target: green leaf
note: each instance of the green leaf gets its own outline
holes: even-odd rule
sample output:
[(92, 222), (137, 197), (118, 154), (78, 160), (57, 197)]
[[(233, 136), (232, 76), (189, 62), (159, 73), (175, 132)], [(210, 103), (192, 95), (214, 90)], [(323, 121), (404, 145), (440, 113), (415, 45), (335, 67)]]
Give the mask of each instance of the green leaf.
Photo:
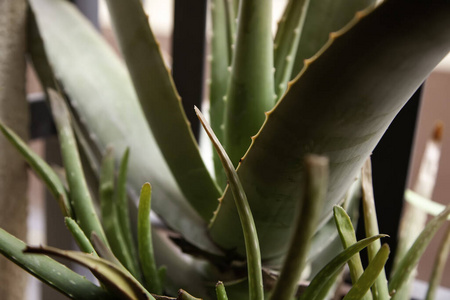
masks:
[(306, 0), (299, 1), (297, 0), (289, 0), (285, 8), (284, 13), (278, 25), (278, 29), (275, 37), (274, 44), (275, 88), (278, 98), (280, 98), (287, 88), (287, 83), (290, 79), (294, 63), (295, 58), (303, 29), (310, 1)]
[(380, 249), (377, 254), (373, 257), (368, 266), (357, 282), (354, 284), (343, 300), (356, 300), (363, 299), (363, 296), (369, 294), (369, 289), (375, 282), (379, 278), (379, 274), (384, 271), (384, 267), (387, 260), (389, 256), (390, 250), (388, 245), (384, 244)]
[(437, 231), (444, 223), (447, 219), (450, 214), (450, 204), (442, 213), (435, 217), (429, 222), (408, 251), (399, 263), (393, 274), (391, 276), (389, 283), (389, 290), (390, 294), (395, 294), (392, 298), (393, 300), (397, 300), (395, 292), (401, 289), (403, 285), (407, 282), (409, 277), (411, 273), (415, 268), (418, 263), (420, 258), (424, 252), (434, 236)]
[(264, 121), (265, 113), (272, 108), (275, 102), (273, 71), (273, 44), (271, 30), (272, 0), (241, 0), (239, 7), (237, 33), (230, 78), (225, 105), (224, 138), (224, 147), (236, 167), (250, 145), (251, 141), (250, 137), (256, 134)]
[(430, 279), (426, 297), (425, 300), (431, 300), (435, 299), (435, 296), (441, 282), (444, 271), (449, 254), (450, 250), (450, 226), (447, 226), (446, 232), (437, 252), (437, 255), (435, 259)]
[(182, 107), (181, 99), (178, 95), (168, 69), (165, 65), (161, 55), (159, 46), (149, 26), (148, 18), (143, 9), (141, 1), (137, 0), (122, 1), (108, 0), (107, 2), (120, 48), (127, 65), (141, 105), (159, 148), (183, 193), (189, 202), (205, 221), (209, 221), (218, 204), (217, 200), (220, 196), (220, 191), (211, 177), (203, 161), (189, 123)]
[(82, 276), (77, 274), (58, 262), (46, 256), (25, 254), (22, 252), (26, 247), (25, 243), (11, 235), (2, 229), (0, 229), (0, 253), (19, 266), (37, 278), (68, 297), (76, 299), (96, 300), (97, 299), (115, 299), (114, 295), (110, 294), (102, 288), (95, 285)]
[(48, 94), (52, 110), (52, 114), (57, 128), (63, 162), (69, 187), (71, 203), (75, 211), (76, 218), (78, 223), (84, 232), (86, 236), (90, 236), (92, 232), (96, 232), (107, 245), (107, 241), (104, 232), (94, 208), (92, 200), (85, 180), (75, 139), (70, 123), (70, 118), (69, 113), (62, 97), (53, 90), (49, 89)]
[(0, 130), (6, 138), (18, 151), (45, 184), (51, 193), (58, 202), (60, 208), (64, 216), (74, 217), (74, 214), (70, 205), (66, 189), (58, 176), (48, 164), (38, 155), (17, 135), (10, 129), (0, 122)]
[[(334, 217), (338, 230), (344, 249), (345, 249), (357, 242), (356, 237), (355, 231), (351, 222), (350, 218), (343, 208), (339, 206), (335, 206), (333, 212), (334, 210)], [(354, 285), (359, 279), (364, 272), (362, 264), (359, 253), (356, 253), (348, 262), (348, 267), (349, 265), (351, 280)], [(370, 292), (365, 294), (361, 295), (359, 299), (372, 299)]]
[(293, 58), (295, 62), (293, 66), (291, 79), (296, 77), (300, 72), (304, 66), (304, 60), (313, 57), (327, 42), (331, 33), (339, 30), (354, 18), (355, 13), (368, 7), (375, 4), (377, 0), (355, 0), (351, 1), (343, 0), (323, 0), (319, 1), (312, 1), (308, 9), (299, 44)]
[[(372, 182), (372, 170), (370, 158), (366, 160), (366, 161), (362, 169), (362, 173), (361, 178), (363, 195), (363, 208), (365, 233), (367, 237), (379, 234), (378, 224)], [(376, 280), (372, 289), (372, 295), (375, 300), (388, 300), (390, 299), (385, 271), (384, 268), (380, 273), (379, 277)], [(368, 256), (369, 264), (374, 259), (381, 247), (380, 241), (376, 241), (368, 246)]]
[(199, 298), (197, 298), (191, 295), (182, 289), (180, 289), (178, 293), (178, 295), (177, 300), (203, 300)]
[(307, 155), (305, 159), (306, 176), (304, 185), (305, 189), (304, 200), (300, 206), (294, 233), (292, 237), (284, 263), (272, 294), (271, 299), (290, 299), (295, 295), (300, 277), (304, 268), (307, 256), (322, 208), (327, 189), (328, 173), (328, 158), (312, 155)]
[(226, 292), (225, 287), (223, 283), (224, 282), (219, 281), (216, 285), (216, 294), (217, 300), (228, 300), (228, 298)]
[(112, 148), (108, 148), (103, 159), (101, 168), (99, 190), (101, 210), (102, 220), (102, 224), (109, 243), (114, 254), (123, 265), (135, 278), (140, 279), (140, 273), (137, 263), (132, 255), (129, 251), (129, 248), (123, 235), (123, 231), (119, 221), (118, 212), (118, 204), (114, 196), (115, 186), (114, 182), (115, 176), (115, 169), (114, 152)]
[(37, 247), (32, 247), (28, 246), (23, 252), (27, 253), (46, 254), (61, 257), (73, 261), (86, 267), (93, 273), (106, 288), (119, 298), (124, 299), (155, 300), (155, 298), (142, 287), (137, 280), (133, 278), (130, 274), (125, 272), (119, 267), (111, 262), (101, 258), (95, 257), (89, 254), (73, 251), (66, 251), (50, 247), (45, 247), (41, 246)]
[(96, 252), (91, 243), (82, 230), (78, 225), (74, 219), (67, 217), (65, 219), (65, 223), (75, 240), (81, 251), (93, 254), (93, 256), (98, 256)]
[[(435, 66), (450, 51), (450, 2), (440, 1), (436, 4), (420, 1), (386, 0), (374, 10), (358, 14), (348, 26), (332, 35), (328, 43), (291, 84), (289, 89), (271, 112), (252, 144), (238, 170), (239, 175), (251, 206), (260, 239), (262, 259), (272, 259), (284, 255), (293, 226), (295, 206), (298, 202), (302, 193), (301, 182), (304, 172), (300, 159), (307, 153), (316, 153), (330, 158), (330, 178), (328, 192), (321, 218), (324, 224), (328, 221), (333, 206), (341, 201), (366, 160), (397, 113)], [(243, 240), (239, 225), (239, 219), (230, 193), (226, 192), (210, 229), (212, 239), (225, 249), (232, 249), (242, 257), (245, 253)]]
[[(138, 191), (143, 182), (150, 181), (158, 188), (153, 191), (153, 208), (172, 229), (182, 233), (185, 238), (202, 249), (217, 254), (222, 252), (209, 239), (204, 221), (187, 202), (165, 162), (149, 129), (133, 88), (130, 78), (124, 65), (110, 47), (72, 4), (63, 0), (30, 0), (30, 4), (35, 13), (49, 59), (59, 79), (63, 83), (65, 90), (70, 96), (72, 105), (78, 114), (80, 119), (89, 131), (86, 137), (97, 146), (102, 154), (109, 144), (116, 150), (116, 160), (120, 160), (120, 154), (129, 146), (131, 150), (128, 177), (129, 191)], [(85, 51), (88, 44), (90, 51)]]
[(387, 235), (378, 235), (368, 238), (364, 239), (349, 247), (339, 254), (322, 269), (314, 278), (303, 294), (301, 295), (300, 300), (314, 300), (319, 299), (318, 295), (324, 293), (324, 287), (329, 287), (329, 280), (335, 277), (334, 276), (351, 257), (366, 247), (374, 241)]
[(263, 300), (264, 296), (262, 276), (261, 257), (258, 238), (251, 210), (250, 209), (246, 195), (239, 178), (230, 159), (209, 125), (207, 123), (200, 111), (195, 106), (195, 111), (200, 121), (218, 153), (223, 165), (229, 183), (228, 187), (231, 189), (239, 215), (245, 242), (247, 258), (247, 262), (249, 289), (249, 300)]
[(138, 244), (139, 256), (145, 281), (145, 285), (150, 292), (160, 294), (163, 292), (163, 288), (160, 276), (159, 276), (154, 257), (153, 250), (150, 215), (151, 205), (151, 186), (149, 183), (145, 183), (141, 190), (138, 213)]

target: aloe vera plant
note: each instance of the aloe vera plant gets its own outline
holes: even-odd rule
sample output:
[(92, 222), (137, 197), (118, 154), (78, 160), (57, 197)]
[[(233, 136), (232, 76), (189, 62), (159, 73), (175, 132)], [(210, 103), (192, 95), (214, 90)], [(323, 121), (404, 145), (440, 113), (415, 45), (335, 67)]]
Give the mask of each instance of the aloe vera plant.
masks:
[[(173, 295), (178, 288), (208, 299), (324, 299), (336, 281), (344, 264), (351, 260), (354, 288), (348, 293), (347, 299), (371, 298), (388, 300), (407, 279), (403, 274), (393, 274), (393, 283), (386, 284), (383, 267), (389, 253), (389, 246), (372, 243), (379, 238), (374, 215), (365, 214), (368, 237), (356, 243), (344, 212), (336, 208), (334, 214), (344, 249), (339, 255), (335, 247), (339, 240), (332, 217), (334, 206), (353, 197), (347, 193), (371, 152), (397, 113), (436, 65), (450, 51), (450, 3), (446, 1), (387, 0), (378, 5), (373, 0), (354, 0), (350, 6), (345, 0), (313, 1), (288, 1), (274, 38), (271, 32), (271, 1), (240, 0), (211, 0), (212, 32), (210, 102), (211, 129), (202, 120), (218, 151), (213, 157), (214, 175), (208, 171), (182, 107), (181, 100), (139, 0), (107, 1), (117, 39), (125, 65), (71, 4), (63, 0), (29, 0), (31, 8), (29, 34), (30, 56), (45, 89), (59, 90), (62, 85), (70, 100), (66, 102), (54, 92), (48, 92), (59, 133), (69, 187), (67, 191), (45, 163), (40, 160), (3, 124), (2, 131), (20, 151), (57, 197), (72, 233), (85, 251), (97, 254), (84, 254), (45, 248), (27, 248), (27, 252), (65, 256), (90, 268), (102, 283), (101, 287), (88, 287), (100, 295), (115, 294), (127, 299), (159, 299), (150, 293)], [(98, 175), (102, 217), (101, 222), (95, 214), (73, 139), (71, 126), (88, 161), (86, 168)], [(450, 213), (448, 207), (418, 238), (401, 263), (412, 270), (429, 237)], [(137, 203), (142, 185), (149, 181), (141, 191), (138, 219), (138, 248), (133, 247), (126, 205), (126, 191)], [(169, 230), (179, 235), (173, 239), (191, 258), (184, 259), (165, 231), (149, 228), (150, 194), (152, 208), (163, 220)], [(7, 241), (13, 238), (0, 231), (0, 251), (11, 259), (18, 247), (10, 248)], [(370, 264), (364, 271), (354, 255), (369, 245)], [(328, 259), (329, 251), (335, 258), (321, 270), (312, 268), (313, 278), (307, 278), (307, 267)], [(24, 254), (19, 264), (30, 271), (32, 256)], [(311, 285), (302, 293), (298, 288), (299, 279), (311, 279)], [(271, 284), (264, 267), (280, 270)], [(115, 186), (115, 161), (123, 163)], [(177, 299), (196, 299), (182, 290)], [(363, 181), (365, 191), (370, 182), (364, 172)], [(310, 158), (309, 153), (324, 156), (319, 159)], [(109, 146), (115, 150), (102, 158)], [(48, 282), (48, 274), (42, 273), (39, 277)], [(129, 147), (129, 155), (121, 156)]]

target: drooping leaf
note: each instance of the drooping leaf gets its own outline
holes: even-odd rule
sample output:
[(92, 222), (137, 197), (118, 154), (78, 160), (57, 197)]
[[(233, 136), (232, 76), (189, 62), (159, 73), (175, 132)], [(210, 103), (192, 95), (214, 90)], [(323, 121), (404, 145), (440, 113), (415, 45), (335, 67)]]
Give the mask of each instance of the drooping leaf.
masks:
[(228, 187), (231, 189), (239, 215), (245, 242), (246, 251), (249, 288), (249, 300), (263, 300), (264, 296), (262, 275), (261, 258), (258, 236), (255, 226), (251, 210), (250, 209), (246, 195), (239, 178), (230, 159), (209, 125), (204, 118), (200, 111), (195, 106), (195, 111), (200, 121), (207, 133), (220, 157), (229, 183)]
[[(328, 193), (321, 219), (324, 224), (328, 221), (333, 205), (341, 201), (350, 185), (357, 176), (363, 164), (397, 113), (434, 67), (450, 51), (450, 3), (443, 1), (431, 4), (425, 1), (386, 0), (374, 10), (358, 14), (348, 26), (333, 34), (318, 56), (308, 61), (302, 72), (290, 85), (289, 89), (268, 116), (258, 135), (254, 138), (252, 144), (239, 168), (238, 173), (248, 197), (260, 238), (262, 258), (269, 259), (284, 255), (294, 219), (294, 207), (302, 192), (301, 182), (304, 172), (300, 159), (307, 153), (316, 153), (330, 157), (330, 177)], [(210, 230), (212, 239), (226, 249), (234, 249), (239, 255), (245, 255), (243, 239), (240, 233), (239, 221), (231, 194), (226, 192)]]
[(95, 257), (89, 254), (73, 251), (66, 251), (50, 247), (45, 247), (41, 246), (37, 247), (32, 247), (28, 246), (25, 250), (25, 253), (46, 254), (65, 258), (87, 267), (99, 280), (105, 287), (119, 298), (124, 299), (155, 300), (155, 298), (151, 295), (140, 285), (138, 281), (125, 271), (111, 262), (101, 258)]
[(300, 277), (304, 268), (306, 260), (311, 243), (322, 208), (327, 189), (328, 173), (328, 158), (314, 155), (307, 155), (305, 159), (306, 176), (305, 177), (305, 193), (299, 211), (295, 228), (285, 260), (271, 297), (272, 300), (281, 299), (290, 299), (295, 295)]
[(334, 278), (334, 276), (351, 257), (366, 247), (374, 241), (387, 235), (379, 235), (364, 239), (349, 247), (339, 254), (331, 261), (316, 275), (302, 295), (300, 296), (299, 300), (314, 300), (319, 299), (318, 296), (320, 294), (326, 296), (326, 293), (324, 293), (325, 287), (330, 287), (329, 282), (330, 279)]
[(271, 31), (272, 1), (268, 0), (240, 0), (235, 44), (229, 84), (225, 101), (224, 146), (232, 162), (236, 167), (251, 143), (250, 137), (256, 134), (264, 121), (264, 113), (271, 109), (275, 102), (273, 71), (273, 44)]
[(389, 256), (390, 250), (388, 245), (384, 244), (380, 249), (377, 254), (373, 257), (368, 266), (357, 282), (354, 284), (343, 300), (356, 300), (363, 299), (364, 295), (370, 294), (369, 290), (371, 286), (375, 283), (376, 279), (379, 278), (379, 274), (384, 271), (384, 267), (387, 260)]
[[(167, 166), (147, 125), (126, 69), (111, 48), (71, 3), (61, 0), (30, 0), (30, 4), (34, 11), (49, 59), (59, 80), (63, 83), (65, 90), (70, 96), (72, 106), (77, 112), (81, 121), (85, 124), (89, 131), (86, 137), (103, 153), (108, 145), (112, 145), (116, 151), (116, 159), (129, 146), (131, 150), (128, 181), (130, 192), (139, 190), (143, 182), (150, 181), (158, 188), (153, 191), (153, 208), (171, 228), (182, 233), (186, 239), (201, 248), (217, 254), (222, 253), (210, 240), (207, 235), (205, 223), (187, 202)], [(85, 45), (89, 45), (89, 51), (85, 51)]]
[(25, 270), (42, 281), (70, 298), (91, 300), (102, 299), (115, 299), (115, 297), (100, 287), (93, 284), (84, 277), (77, 274), (58, 262), (44, 255), (35, 255), (25, 254), (22, 252), (26, 247), (25, 243), (11, 235), (2, 229), (0, 229), (0, 253)]

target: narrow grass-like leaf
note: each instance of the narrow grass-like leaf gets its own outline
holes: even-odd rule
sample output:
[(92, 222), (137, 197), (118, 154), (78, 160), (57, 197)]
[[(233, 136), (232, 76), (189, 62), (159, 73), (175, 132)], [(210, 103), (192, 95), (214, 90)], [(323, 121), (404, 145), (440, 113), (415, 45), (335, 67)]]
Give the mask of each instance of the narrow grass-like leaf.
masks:
[(58, 262), (46, 256), (25, 254), (22, 251), (26, 248), (26, 244), (0, 228), (0, 253), (19, 266), (37, 278), (63, 294), (71, 298), (76, 299), (96, 300), (97, 299), (116, 299), (115, 295), (110, 295), (107, 291), (95, 285), (82, 276), (74, 272)]
[(290, 0), (287, 4), (283, 15), (278, 25), (278, 29), (275, 37), (274, 46), (275, 88), (278, 98), (280, 98), (287, 88), (287, 84), (290, 79), (299, 43), (310, 1), (311, 0)]
[(98, 256), (96, 252), (88, 238), (87, 238), (82, 230), (78, 225), (74, 219), (67, 217), (65, 219), (65, 223), (75, 240), (81, 251), (93, 254), (93, 256)]
[(239, 161), (243, 157), (251, 143), (250, 137), (256, 134), (263, 123), (265, 117), (264, 113), (271, 109), (275, 102), (273, 71), (273, 44), (271, 30), (272, 0), (241, 0), (239, 6), (236, 43), (235, 44), (230, 79), (226, 98), (224, 130), (224, 146), (234, 166), (238, 165)]
[(366, 238), (349, 247), (339, 254), (322, 269), (314, 278), (303, 294), (298, 298), (301, 300), (316, 300), (318, 295), (323, 291), (324, 287), (328, 285), (329, 279), (333, 277), (352, 256), (359, 252), (370, 244), (374, 241), (386, 236), (387, 235), (379, 235), (367, 238)]
[(0, 122), (0, 130), (6, 138), (19, 152), (29, 165), (36, 173), (40, 179), (44, 182), (51, 193), (58, 202), (60, 208), (64, 216), (74, 217), (65, 187), (57, 175), (49, 165), (38, 155), (17, 135), (10, 129)]
[(125, 245), (134, 263), (136, 269), (138, 270), (137, 253), (134, 240), (132, 235), (131, 222), (129, 212), (128, 204), (127, 181), (128, 168), (129, 152), (129, 148), (127, 148), (124, 153), (120, 161), (119, 171), (116, 188), (115, 199), (117, 210), (117, 216), (121, 232), (125, 241)]
[(281, 299), (291, 299), (295, 294), (305, 263), (311, 243), (312, 237), (314, 235), (326, 193), (327, 189), (328, 175), (328, 158), (314, 155), (309, 155), (305, 157), (306, 178), (305, 179), (305, 192), (303, 200), (299, 206), (298, 218), (289, 248), (282, 268), (271, 297), (272, 300)]
[(208, 171), (203, 161), (189, 123), (186, 116), (169, 71), (163, 61), (159, 46), (149, 26), (148, 18), (144, 11), (140, 0), (119, 1), (109, 0), (107, 2), (120, 48), (130, 73), (137, 94), (147, 120), (150, 126), (156, 141), (178, 184), (189, 202), (206, 222), (210, 220), (218, 204), (217, 200), (220, 196), (220, 191)]
[[(29, 0), (30, 5), (34, 11), (50, 62), (57, 75), (57, 79), (62, 82), (65, 92), (70, 96), (71, 106), (78, 114), (80, 123), (89, 129), (86, 138), (97, 147), (102, 154), (110, 144), (116, 151), (116, 160), (119, 160), (126, 147), (130, 147), (129, 169), (127, 181), (131, 192), (140, 190), (143, 182), (150, 181), (159, 187), (154, 192), (152, 209), (174, 230), (182, 233), (183, 237), (203, 250), (219, 255), (223, 252), (211, 241), (207, 233), (207, 224), (188, 203), (167, 165), (147, 124), (132, 84), (128, 71), (111, 47), (72, 3), (64, 0)], [(139, 196), (135, 193), (133, 199), (137, 202)], [(39, 55), (32, 55), (34, 59), (39, 59)], [(90, 51), (85, 51), (88, 44)]]
[[(345, 249), (357, 242), (355, 232), (350, 218), (343, 208), (339, 206), (334, 206), (334, 217), (337, 228), (343, 245)], [(352, 283), (355, 284), (364, 272), (364, 271), (359, 253), (356, 253), (348, 262)], [(366, 299), (364, 300), (373, 299), (370, 293), (364, 294), (366, 295), (361, 295), (360, 299)]]
[[(360, 172), (362, 166), (394, 118), (418, 87), (438, 63), (450, 51), (450, 2), (438, 1), (432, 5), (427, 1), (385, 0), (375, 9), (360, 13), (344, 28), (333, 34), (317, 56), (308, 61), (300, 75), (294, 80), (282, 98), (270, 113), (239, 167), (238, 173), (248, 197), (260, 238), (262, 259), (271, 259), (285, 255), (295, 219), (294, 207), (302, 193), (302, 179), (305, 173), (300, 162), (306, 153), (318, 153), (330, 158), (330, 172), (329, 187), (319, 227), (330, 219), (333, 206), (341, 202), (348, 189)], [(212, 239), (223, 248), (233, 250), (241, 256), (245, 253), (244, 240), (241, 233), (239, 218), (233, 203), (233, 196), (227, 191), (209, 231)], [(396, 89), (391, 88), (392, 82), (396, 83)]]
[(209, 125), (208, 125), (201, 112), (195, 106), (195, 112), (217, 151), (220, 157), (228, 179), (229, 185), (235, 200), (235, 204), (238, 210), (245, 241), (248, 273), (249, 291), (249, 300), (260, 300), (264, 299), (261, 263), (261, 257), (258, 238), (252, 214), (247, 199), (246, 195), (238, 176), (230, 159)]
[[(450, 204), (442, 213), (432, 219), (426, 226), (414, 243), (400, 262), (394, 272), (391, 276), (389, 283), (389, 289), (390, 295), (401, 289), (402, 285), (407, 282), (411, 272), (413, 271), (418, 263), (420, 258), (424, 252), (431, 241), (435, 234), (438, 230), (444, 223), (447, 219), (450, 214)], [(392, 300), (397, 300), (395, 293)]]
[(356, 283), (354, 283), (352, 287), (343, 300), (358, 300), (363, 299), (364, 295), (370, 294), (369, 289), (375, 282), (379, 278), (379, 274), (384, 271), (384, 267), (387, 260), (389, 256), (390, 250), (388, 245), (384, 244), (380, 249), (377, 254), (373, 257), (368, 266)]
[(445, 267), (449, 255), (450, 249), (450, 225), (449, 225), (444, 236), (444, 239), (442, 240), (438, 250), (437, 255), (435, 259), (430, 279), (426, 296), (425, 300), (431, 300), (435, 299), (435, 295), (439, 287)]
[(415, 192), (408, 188), (405, 192), (404, 196), (406, 201), (415, 206), (419, 208), (429, 214), (433, 216), (437, 216), (438, 215), (444, 210), (445, 210), (445, 205), (442, 204), (434, 201), (423, 196)]
[(150, 183), (145, 183), (142, 187), (140, 195), (138, 214), (138, 250), (145, 282), (145, 285), (150, 292), (158, 294), (161, 294), (163, 289), (160, 276), (159, 276), (153, 253), (153, 247), (151, 229), (150, 211), (151, 209), (151, 193), (152, 191)]
[(217, 300), (228, 300), (228, 298), (226, 292), (225, 287), (223, 283), (224, 282), (219, 281), (216, 285), (216, 294)]
[(113, 150), (112, 148), (108, 148), (103, 159), (101, 168), (99, 190), (102, 219), (102, 223), (109, 243), (114, 254), (125, 267), (136, 278), (140, 278), (139, 270), (132, 255), (129, 251), (129, 248), (123, 234), (118, 215), (118, 208), (116, 200), (114, 196), (115, 166), (115, 160)]
[(129, 273), (125, 272), (117, 266), (111, 262), (101, 258), (95, 257), (89, 254), (73, 251), (66, 251), (51, 247), (32, 247), (28, 246), (24, 251), (26, 253), (31, 253), (51, 255), (65, 258), (87, 267), (99, 280), (105, 287), (119, 298), (123, 299), (154, 300), (154, 297), (143, 288), (137, 280), (132, 277)]
[[(363, 195), (363, 207), (365, 231), (367, 237), (379, 234), (378, 224), (372, 182), (372, 171), (370, 158), (366, 160), (362, 170), (361, 178)], [(372, 289), (372, 293), (374, 300), (390, 300), (386, 275), (383, 269), (376, 280)], [(368, 246), (368, 255), (369, 263), (375, 258), (381, 247), (380, 241), (378, 240)]]
[(90, 236), (92, 232), (96, 232), (107, 245), (107, 241), (104, 232), (94, 208), (93, 204), (84, 176), (74, 135), (70, 123), (70, 119), (68, 111), (63, 99), (54, 90), (48, 89), (49, 99), (52, 109), (52, 114), (57, 127), (61, 150), (62, 159), (66, 172), (70, 193), (71, 204), (75, 211), (76, 219), (86, 236)]

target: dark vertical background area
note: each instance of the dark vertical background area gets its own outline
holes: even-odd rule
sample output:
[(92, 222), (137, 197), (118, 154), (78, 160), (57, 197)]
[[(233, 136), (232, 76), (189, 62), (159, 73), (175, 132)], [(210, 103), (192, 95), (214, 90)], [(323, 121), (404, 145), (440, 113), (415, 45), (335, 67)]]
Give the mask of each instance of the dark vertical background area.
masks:
[(190, 1), (182, 0), (175, 0), (174, 13), (174, 25), (172, 47), (173, 64), (172, 68), (173, 76), (177, 89), (182, 99), (183, 106), (187, 116), (191, 124), (193, 132), (197, 139), (199, 135), (199, 122), (193, 109), (194, 105), (200, 108), (203, 95), (204, 67), (206, 23), (207, 0)]
[[(391, 251), (391, 255), (386, 266), (386, 273), (389, 276), (395, 254), (397, 242), (397, 235), (403, 202), (403, 196), (407, 183), (409, 167), (415, 131), (417, 117), (420, 106), (421, 92), (421, 87), (412, 97), (398, 114), (373, 152), (372, 159), (372, 166), (374, 193), (380, 233), (387, 234), (391, 237), (381, 241), (389, 244)], [(360, 218), (358, 224), (357, 235), (359, 239), (364, 238), (364, 220)], [(367, 259), (362, 251), (363, 257), (367, 264)], [(360, 207), (360, 216), (362, 216), (362, 207)]]

